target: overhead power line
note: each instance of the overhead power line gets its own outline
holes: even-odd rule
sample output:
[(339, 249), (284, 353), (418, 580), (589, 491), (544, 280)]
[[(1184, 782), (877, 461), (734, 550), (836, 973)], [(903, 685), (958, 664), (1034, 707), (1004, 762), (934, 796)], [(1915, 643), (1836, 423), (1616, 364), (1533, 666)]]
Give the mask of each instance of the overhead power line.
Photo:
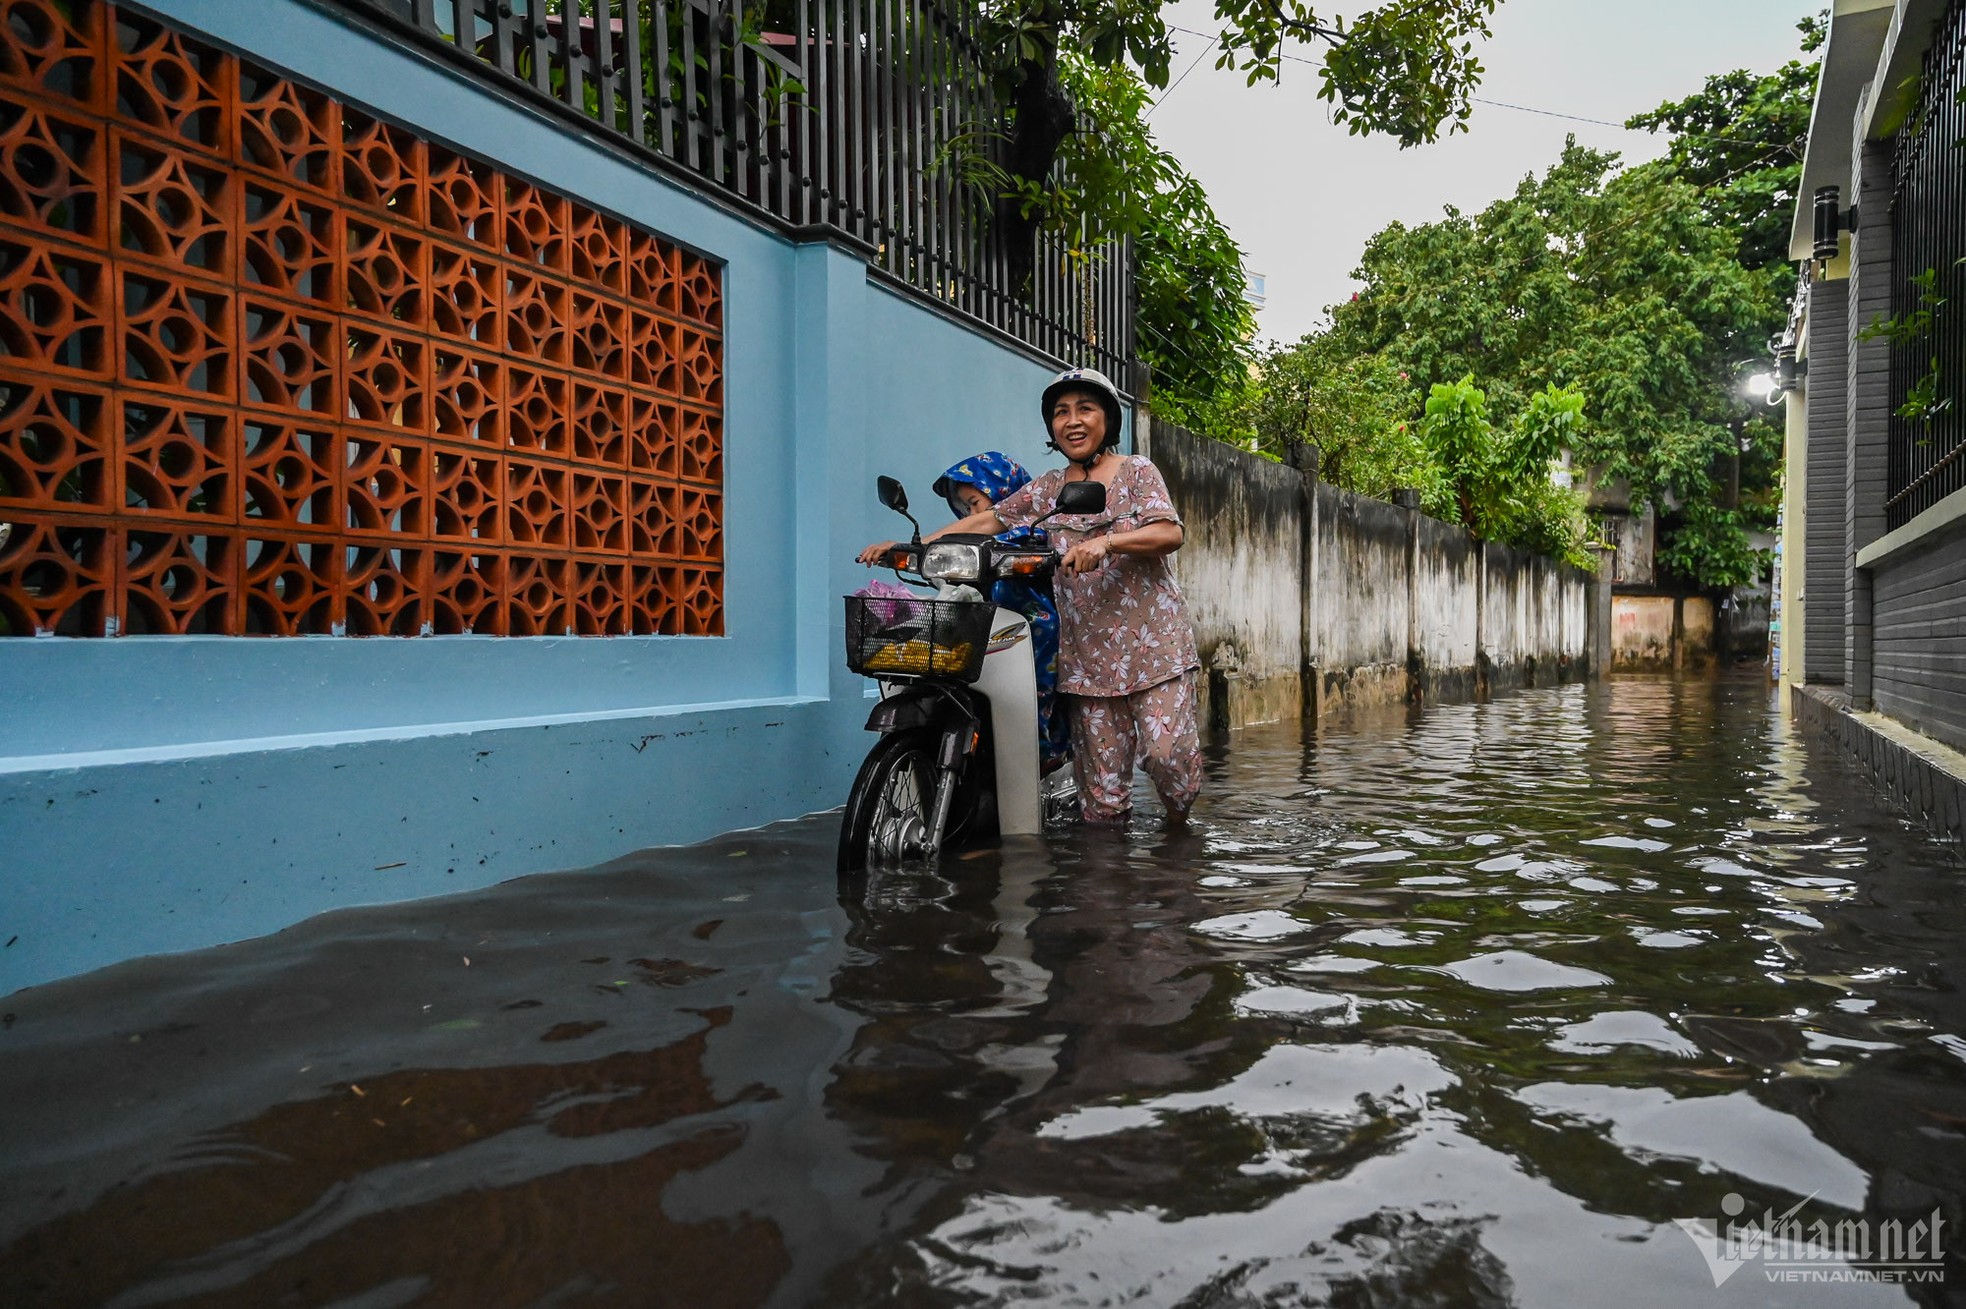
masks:
[[(1626, 123), (1501, 101), (1479, 96), (1471, 96), (1472, 101), (1493, 107), (1612, 128), (1622, 131), (1655, 135), (1651, 129), (1633, 127)], [(1768, 145), (1765, 141), (1713, 133), (1682, 131), (1673, 134), (1679, 137), (1761, 147)], [(1218, 36), (1199, 30), (1170, 24), (1168, 30), (1214, 42)], [(1315, 67), (1323, 67), (1321, 60), (1280, 51), (1278, 58)], [(1798, 143), (1787, 148), (1800, 160), (1801, 153)], [(1156, 102), (1156, 108), (1175, 88), (1171, 86)], [(1184, 80), (1196, 65), (1191, 64), (1180, 80)], [(1204, 47), (1204, 55), (1209, 51)]]

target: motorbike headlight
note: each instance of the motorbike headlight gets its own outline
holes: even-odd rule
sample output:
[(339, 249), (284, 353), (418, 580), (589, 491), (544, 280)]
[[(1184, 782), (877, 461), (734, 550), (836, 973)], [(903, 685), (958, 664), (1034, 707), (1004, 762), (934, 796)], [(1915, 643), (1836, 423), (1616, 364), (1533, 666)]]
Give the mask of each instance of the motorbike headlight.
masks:
[(936, 580), (965, 581), (977, 581), (981, 571), (981, 550), (976, 544), (935, 543), (927, 547), (920, 570), (923, 576)]

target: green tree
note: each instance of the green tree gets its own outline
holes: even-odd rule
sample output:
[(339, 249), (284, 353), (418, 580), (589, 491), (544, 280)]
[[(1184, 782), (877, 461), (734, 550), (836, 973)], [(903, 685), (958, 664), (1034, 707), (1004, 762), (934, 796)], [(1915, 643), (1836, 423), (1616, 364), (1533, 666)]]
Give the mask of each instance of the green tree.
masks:
[[(1425, 389), (1474, 376), (1486, 387), (1485, 410), (1494, 423), (1512, 431), (1530, 412), (1535, 394), (1554, 384), (1589, 395), (1592, 422), (1571, 433), (1579, 459), (1659, 506), (1713, 497), (1716, 463), (1735, 453), (1734, 363), (1757, 352), (1782, 313), (1780, 299), (1768, 274), (1739, 264), (1736, 233), (1715, 225), (1703, 206), (1703, 194), (1663, 167), (1616, 170), (1616, 158), (1572, 143), (1546, 175), (1524, 179), (1516, 193), (1472, 217), (1450, 210), (1440, 223), (1392, 226), (1371, 238), (1356, 274), (1365, 285), (1352, 302), (1334, 308), (1329, 348), (1340, 355), (1383, 357)], [(1693, 575), (1702, 585), (1726, 585), (1716, 576)]]
[(1574, 390), (1552, 386), (1536, 393), (1510, 429), (1499, 429), (1488, 417), (1485, 393), (1468, 376), (1430, 387), (1419, 437), (1433, 470), (1420, 486), (1423, 506), (1432, 515), (1464, 524), (1480, 538), (1520, 546), (1587, 567), (1593, 563), (1584, 549), (1586, 530), (1581, 494), (1552, 480), (1552, 472), (1560, 451), (1582, 441), (1585, 397)]
[(1061, 67), (1075, 101), (1087, 111), (1091, 126), (1069, 139), (1061, 153), (1046, 202), (1052, 222), (1076, 236), (1070, 259), (1091, 259), (1110, 237), (1131, 237), (1136, 251), (1137, 332), (1139, 356), (1153, 371), (1157, 410), (1174, 421), (1219, 430), (1224, 416), (1241, 408), (1249, 382), (1249, 342), (1254, 327), (1241, 251), (1213, 210), (1200, 183), (1154, 141), (1145, 119), (1151, 95), (1142, 78), (1126, 67), (1105, 67), (1068, 55)]
[(1330, 348), (1327, 338), (1312, 336), (1294, 346), (1274, 348), (1265, 355), (1255, 373), (1247, 415), (1261, 453), (1288, 460), (1295, 448), (1313, 444), (1320, 451), (1320, 476), (1330, 483), (1382, 499), (1398, 488), (1421, 488), (1436, 478), (1436, 470), (1419, 439), (1413, 420), (1418, 397), (1411, 380), (1389, 361), (1376, 355), (1346, 355)]
[[(1701, 91), (1627, 120), (1627, 127), (1672, 135), (1663, 167), (1700, 191), (1704, 210), (1717, 225), (1739, 233), (1738, 260), (1746, 267), (1770, 270), (1786, 281), (1794, 277), (1788, 257), (1790, 226), (1799, 192), (1802, 164), (1820, 59), (1798, 59), (1765, 76), (1740, 69), (1708, 77)], [(1827, 35), (1827, 15), (1799, 21), (1804, 55), (1819, 51)]]
[[(1488, 19), (1502, 0), (1381, 0), (1351, 21), (1323, 15), (1302, 0), (1217, 0), (1218, 66), (1243, 70), (1251, 83), (1275, 79), (1292, 44), (1325, 43), (1319, 95), (1333, 105), (1332, 116), (1356, 133), (1391, 133), (1405, 147), (1435, 140), (1442, 130), (1464, 130), (1483, 68), (1474, 55), (1474, 40), (1488, 36)], [(1067, 65), (1074, 56), (1102, 69), (1132, 68), (1153, 89), (1167, 87), (1173, 47), (1162, 0), (1009, 0), (987, 11), (983, 43), (1000, 99), (1008, 107), (1001, 167), (1018, 183), (1003, 190), (997, 209), (998, 231), (1014, 267), (1029, 264), (1031, 237), (1047, 215), (1032, 197), (1049, 189), (1061, 146), (1079, 130), (1081, 109)]]

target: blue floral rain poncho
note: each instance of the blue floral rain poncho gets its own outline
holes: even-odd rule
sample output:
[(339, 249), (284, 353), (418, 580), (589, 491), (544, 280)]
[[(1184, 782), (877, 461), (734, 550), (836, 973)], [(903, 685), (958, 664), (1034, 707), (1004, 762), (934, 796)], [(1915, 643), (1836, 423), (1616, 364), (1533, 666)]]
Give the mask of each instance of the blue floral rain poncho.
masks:
[[(1071, 752), (1069, 723), (1057, 704), (1058, 650), (1058, 617), (1050, 583), (1017, 579), (997, 581), (992, 594), (993, 603), (1023, 615), (1031, 626), (1038, 690), (1040, 752), (1046, 772), (1068, 759)], [(1002, 453), (991, 451), (972, 456), (950, 467), (934, 484), (934, 491), (949, 500), (959, 518), (968, 514), (953, 497), (956, 484), (975, 486), (994, 504), (1028, 484), (1032, 477), (1022, 466)], [(1001, 534), (997, 539), (1013, 545), (1047, 543), (1043, 531), (1021, 527)]]

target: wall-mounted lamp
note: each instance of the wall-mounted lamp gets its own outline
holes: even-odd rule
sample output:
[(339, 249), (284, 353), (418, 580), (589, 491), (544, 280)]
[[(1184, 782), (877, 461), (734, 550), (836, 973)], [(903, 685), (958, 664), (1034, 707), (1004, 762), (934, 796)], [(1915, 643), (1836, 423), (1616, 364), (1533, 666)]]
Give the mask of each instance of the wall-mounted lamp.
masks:
[(1797, 357), (1796, 347), (1792, 340), (1778, 346), (1776, 360), (1776, 385), (1778, 392), (1791, 393), (1797, 390), (1801, 379), (1808, 375), (1807, 361)]
[(1858, 230), (1858, 209), (1854, 206), (1846, 210), (1839, 210), (1840, 189), (1837, 185), (1816, 188), (1813, 200), (1813, 257), (1817, 260), (1828, 260), (1836, 258), (1839, 252), (1839, 232), (1854, 232)]

